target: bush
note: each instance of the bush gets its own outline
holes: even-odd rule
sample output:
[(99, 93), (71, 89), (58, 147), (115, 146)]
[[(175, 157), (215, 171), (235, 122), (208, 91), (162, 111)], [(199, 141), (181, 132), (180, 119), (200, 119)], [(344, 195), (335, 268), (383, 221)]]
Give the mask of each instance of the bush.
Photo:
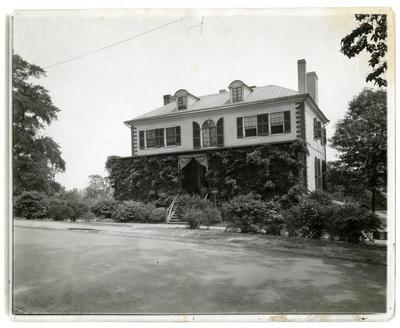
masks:
[(328, 206), (332, 204), (332, 199), (330, 195), (323, 191), (318, 190), (311, 192), (307, 197), (308, 199), (316, 202), (324, 206)]
[(281, 212), (281, 208), (278, 202), (270, 201), (266, 203), (265, 204), (266, 210), (263, 217), (262, 226), (265, 231), (266, 234), (271, 235), (280, 235), (284, 225), (284, 222), (283, 217), (280, 212)]
[(166, 210), (164, 207), (156, 207), (158, 208), (154, 208), (150, 214), (149, 218), (149, 222), (152, 223), (160, 223), (165, 222), (165, 218)]
[(124, 222), (148, 222), (151, 214), (155, 207), (151, 204), (145, 204), (140, 202), (130, 201), (124, 201), (117, 204), (117, 205), (112, 213), (112, 219), (117, 221)]
[(361, 239), (363, 233), (376, 233), (381, 226), (380, 220), (376, 214), (363, 207), (353, 204), (341, 206), (335, 205), (329, 206), (323, 210), (323, 214), (326, 228), (332, 239), (336, 237), (343, 241), (354, 243), (358, 243)]
[(192, 208), (184, 214), (183, 218), (187, 223), (189, 228), (192, 229), (198, 229), (203, 223), (207, 221), (207, 217), (204, 211), (199, 209), (193, 208)]
[[(79, 202), (67, 202), (67, 205), (71, 207), (74, 211), (74, 213), (73, 220), (75, 221), (79, 218), (84, 216), (85, 214), (89, 212), (89, 208), (85, 203)], [(93, 214), (92, 212), (91, 214)]]
[(118, 203), (113, 200), (101, 200), (91, 207), (91, 211), (98, 217), (103, 218), (111, 218), (114, 211)]
[(198, 210), (202, 211), (204, 215), (204, 219), (202, 223), (203, 224), (209, 225), (221, 222), (222, 220), (221, 212), (218, 210), (210, 200), (201, 198), (197, 195), (184, 194), (179, 197), (176, 202), (176, 212), (177, 218), (181, 220), (186, 221), (185, 217), (188, 212), (192, 210)]
[(261, 200), (259, 195), (255, 195), (250, 193), (251, 194), (237, 196), (229, 201), (225, 202), (222, 206), (224, 217), (226, 220), (232, 222), (235, 227), (240, 228), (241, 232), (246, 233), (256, 232), (260, 232), (260, 228), (264, 225), (264, 221), (268, 214), (269, 209), (266, 203)]
[(281, 198), (281, 205), (282, 209), (288, 209), (292, 207), (293, 206), (297, 205), (303, 200), (306, 195), (306, 189), (301, 185), (296, 185), (294, 186), (288, 190), (287, 194), (283, 195)]
[(42, 219), (47, 216), (48, 206), (48, 201), (45, 194), (35, 191), (27, 191), (29, 192), (24, 192), (15, 199), (14, 211), (16, 216), (23, 217), (30, 220), (33, 219)]
[(91, 212), (87, 211), (89, 212), (87, 212), (80, 216), (80, 218), (84, 220), (85, 221), (90, 222), (96, 220), (96, 216)]
[(318, 202), (306, 198), (297, 205), (290, 208), (290, 210), (283, 212), (285, 216), (284, 220), (286, 229), (289, 235), (298, 235), (302, 237), (314, 239), (320, 239), (324, 232), (324, 222), (322, 214), (322, 206)]
[(57, 205), (53, 205), (49, 206), (48, 212), (49, 218), (55, 221), (73, 220), (74, 216), (74, 211), (71, 206), (60, 204), (55, 204)]

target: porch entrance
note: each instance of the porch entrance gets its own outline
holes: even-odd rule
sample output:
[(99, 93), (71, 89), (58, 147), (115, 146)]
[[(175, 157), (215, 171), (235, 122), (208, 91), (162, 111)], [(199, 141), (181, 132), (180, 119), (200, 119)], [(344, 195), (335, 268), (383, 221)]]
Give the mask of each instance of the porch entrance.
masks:
[(206, 154), (200, 154), (196, 155), (186, 155), (180, 156), (179, 161), (179, 167), (183, 174), (183, 179), (181, 182), (181, 189), (191, 194), (197, 194), (202, 196), (202, 192), (203, 188), (207, 188), (208, 186), (205, 175), (208, 167), (207, 158)]

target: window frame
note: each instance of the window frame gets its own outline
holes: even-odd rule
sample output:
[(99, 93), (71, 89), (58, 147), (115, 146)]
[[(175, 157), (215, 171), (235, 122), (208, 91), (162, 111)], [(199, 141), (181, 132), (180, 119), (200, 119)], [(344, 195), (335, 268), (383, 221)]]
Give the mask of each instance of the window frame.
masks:
[[(182, 95), (177, 97), (177, 106), (178, 110), (186, 110), (187, 108), (187, 95)], [(182, 100), (182, 102), (180, 105), (180, 100)]]
[[(235, 86), (237, 87), (232, 87), (232, 102), (238, 102), (243, 101), (243, 86)], [(239, 91), (240, 89), (240, 93)]]
[[(206, 119), (201, 126), (201, 144), (203, 148), (210, 148), (217, 147), (217, 126), (213, 119)], [(205, 141), (204, 135), (205, 137), (205, 130), (208, 130), (208, 134), (207, 136), (209, 141), (209, 145), (206, 145), (204, 139)], [(210, 127), (204, 128), (204, 125), (208, 122), (212, 122), (214, 126)], [(214, 145), (212, 141), (216, 141)], [(213, 132), (213, 136), (212, 134)]]
[[(258, 128), (257, 119), (257, 115), (251, 115), (247, 116), (244, 116), (243, 119), (243, 134), (245, 138), (251, 138), (258, 137)], [(255, 135), (247, 135), (246, 123), (246, 119), (250, 119), (251, 118), (255, 120), (254, 122), (255, 126), (250, 129), (255, 129)]]
[[(269, 122), (270, 126), (270, 134), (272, 135), (276, 135), (285, 134), (285, 129), (284, 124), (285, 126), (285, 120), (284, 115), (285, 117), (285, 111), (282, 111), (278, 112), (270, 113), (270, 118)], [(282, 132), (273, 132), (273, 130), (272, 128), (276, 126), (279, 126), (280, 124), (279, 125), (275, 124), (273, 126), (272, 122), (274, 118), (274, 117), (272, 116), (280, 114), (281, 116), (281, 120)]]
[[(180, 126), (170, 126), (165, 128), (165, 146), (168, 147), (173, 147), (180, 146), (181, 144), (181, 131)], [(173, 144), (169, 144), (168, 141), (169, 136), (168, 135), (168, 130), (171, 130), (171, 128), (174, 132), (173, 136), (174, 142)], [(176, 132), (179, 130), (179, 133)]]

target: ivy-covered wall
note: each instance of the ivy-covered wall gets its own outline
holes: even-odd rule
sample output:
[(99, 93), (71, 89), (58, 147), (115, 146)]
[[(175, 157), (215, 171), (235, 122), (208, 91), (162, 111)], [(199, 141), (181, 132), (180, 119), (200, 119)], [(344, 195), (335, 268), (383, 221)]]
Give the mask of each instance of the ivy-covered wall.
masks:
[[(299, 139), (292, 143), (270, 144), (240, 148), (207, 150), (209, 166), (206, 176), (210, 188), (217, 190), (217, 198), (222, 199), (228, 199), (233, 196), (253, 192), (260, 194), (264, 199), (284, 194), (293, 186), (302, 182), (307, 150), (305, 142)], [(179, 190), (179, 180), (183, 178), (178, 169), (178, 154), (147, 156), (126, 158), (110, 157), (106, 165), (111, 183), (114, 189), (114, 197), (119, 200), (131, 199), (141, 201), (153, 201), (167, 198), (176, 194)]]

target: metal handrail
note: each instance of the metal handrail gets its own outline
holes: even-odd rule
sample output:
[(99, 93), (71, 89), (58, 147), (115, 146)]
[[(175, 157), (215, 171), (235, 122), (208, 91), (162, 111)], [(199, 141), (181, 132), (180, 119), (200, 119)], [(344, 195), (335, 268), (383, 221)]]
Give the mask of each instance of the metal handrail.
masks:
[(169, 223), (171, 218), (174, 213), (174, 209), (173, 208), (176, 201), (179, 195), (179, 192), (175, 197), (171, 203), (168, 207), (166, 211), (166, 223)]

